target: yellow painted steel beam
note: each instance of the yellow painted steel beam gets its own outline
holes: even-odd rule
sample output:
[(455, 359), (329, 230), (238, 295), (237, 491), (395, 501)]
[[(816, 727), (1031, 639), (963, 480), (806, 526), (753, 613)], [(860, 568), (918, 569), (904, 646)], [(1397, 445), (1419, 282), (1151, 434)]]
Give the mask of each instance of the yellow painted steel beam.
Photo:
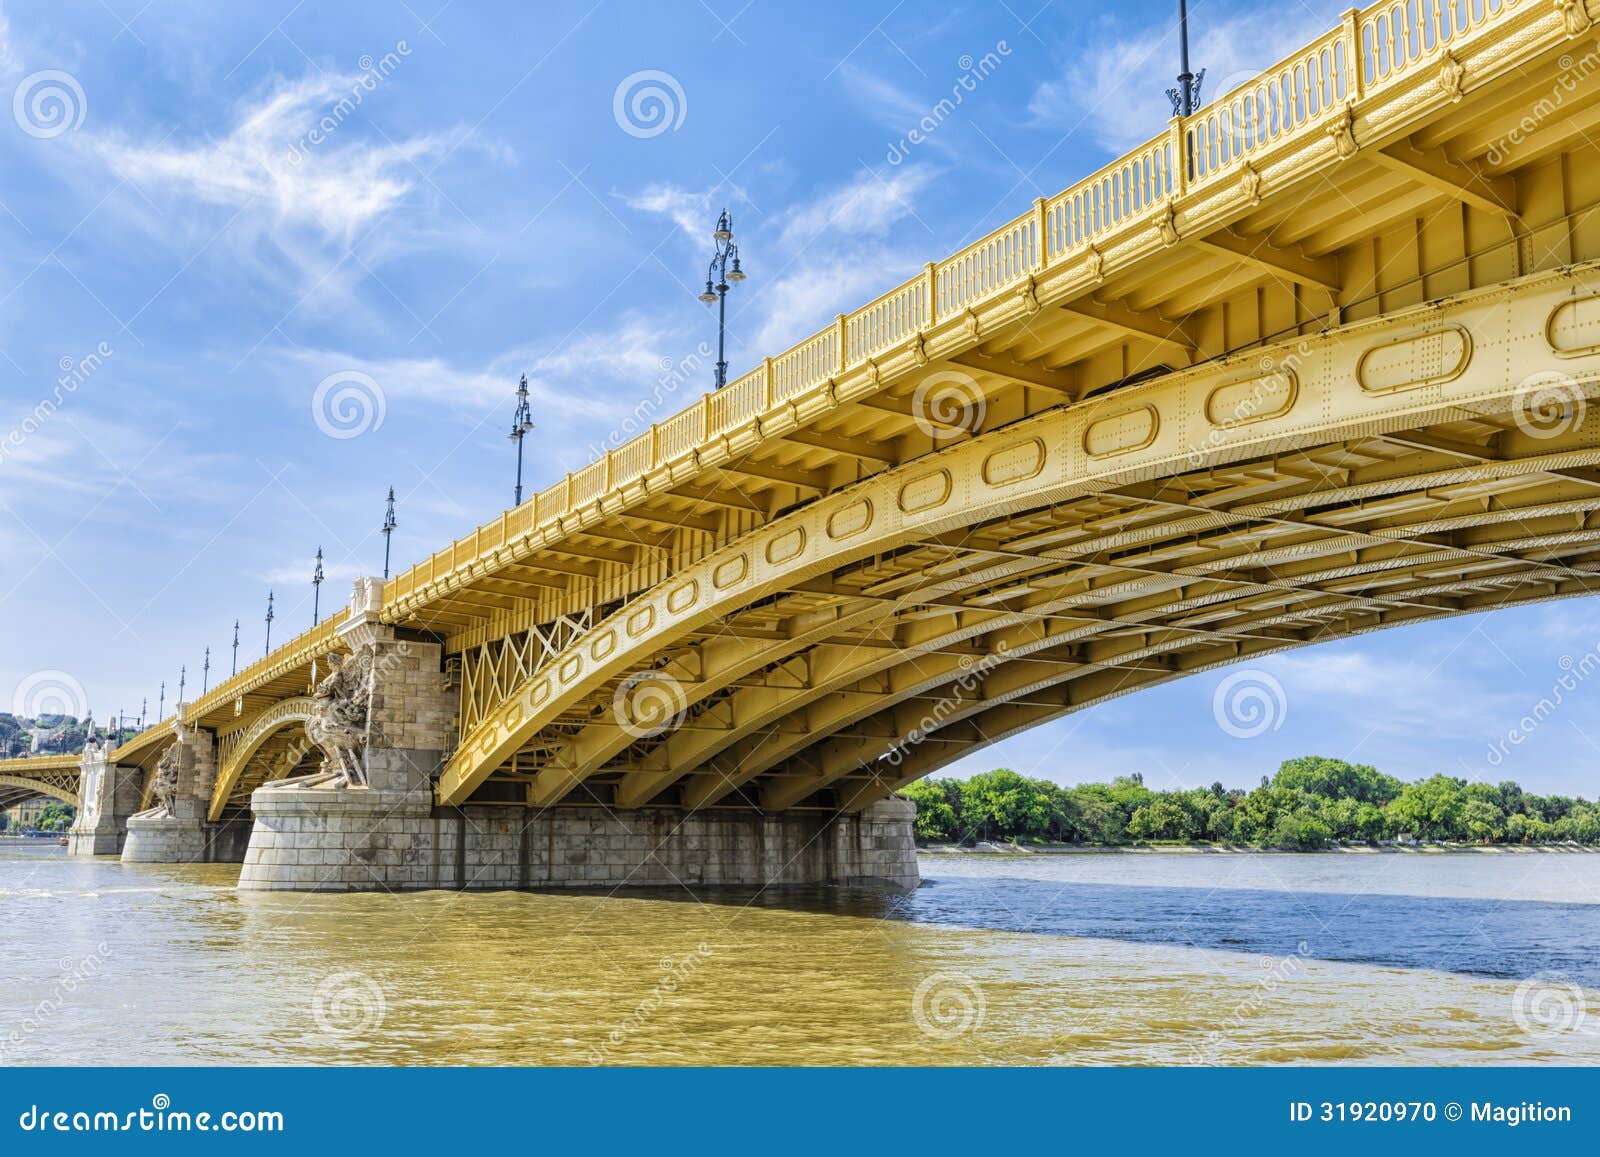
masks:
[[(1510, 341), (1543, 335), (1589, 270), (1527, 278), (1515, 287), (1464, 296), (1453, 304), (1353, 325), (1298, 344), (1293, 352), (1304, 362), (1292, 398), (1270, 415), (1243, 424), (1218, 417), (1215, 407), (1188, 403), (1254, 384), (1232, 367), (1202, 366), (1087, 405), (1047, 413), (874, 477), (802, 508), (713, 553), (594, 629), (464, 740), (440, 783), (441, 801), (458, 803), (523, 741), (606, 681), (625, 674), (630, 662), (768, 594), (866, 556), (1008, 512), (1057, 504), (1069, 497), (1111, 487), (1137, 474), (1185, 469), (1198, 445), (1215, 465), (1245, 459), (1261, 445), (1308, 447), (1348, 438), (1354, 431), (1429, 426), (1467, 406), (1485, 414), (1512, 404), (1518, 388), (1491, 359), (1473, 360), (1470, 341), (1433, 337), (1458, 314), (1478, 316), (1487, 295), (1510, 301), (1492, 313), (1502, 330), (1480, 338)], [(1451, 358), (1450, 374), (1394, 379), (1390, 350), (1408, 341)], [(1546, 345), (1544, 354), (1529, 349), (1525, 371), (1557, 367), (1568, 376), (1600, 373), (1600, 353), (1567, 357)], [(1324, 568), (1314, 574), (1326, 578), (1386, 564), (1380, 559), (1360, 567)], [(1400, 363), (1415, 376), (1415, 359)]]

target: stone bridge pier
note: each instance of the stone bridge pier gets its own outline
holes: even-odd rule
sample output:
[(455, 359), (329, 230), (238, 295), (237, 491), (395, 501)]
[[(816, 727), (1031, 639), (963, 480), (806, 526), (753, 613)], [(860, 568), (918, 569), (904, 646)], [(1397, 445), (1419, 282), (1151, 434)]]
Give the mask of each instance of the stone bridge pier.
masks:
[(188, 722), (188, 705), (180, 703), (172, 726), (173, 740), (149, 775), (156, 777), (151, 789), (157, 806), (128, 817), (121, 856), (124, 862), (180, 863), (240, 861), (248, 828), (237, 817), (213, 824), (206, 816), (217, 771), (217, 743), (215, 733)]
[(357, 580), (350, 613), (338, 633), (351, 652), (317, 688), (314, 716), (307, 724), (307, 735), (323, 750), (324, 764), (320, 773), (273, 782), (254, 791), (251, 803), (254, 821), (239, 883), (240, 889), (335, 891), (392, 890), (437, 887), (444, 822), (434, 816), (433, 781), (455, 736), (455, 700), (442, 671), (442, 649), (438, 643), (403, 637), (378, 620), (382, 585), (377, 579)]
[[(245, 890), (340, 891), (401, 891), (443, 888), (485, 890), (552, 887), (841, 885), (911, 889), (919, 883), (912, 830), (914, 807), (901, 797), (882, 801), (857, 814), (769, 813), (734, 808), (696, 812), (578, 805), (535, 808), (511, 802), (437, 806), (437, 777), (457, 738), (457, 691), (445, 681), (440, 644), (399, 634), (377, 618), (382, 587), (376, 580), (360, 580), (341, 636), (352, 654), (320, 686), (308, 734), (325, 752), (321, 773), (269, 783), (252, 793), (253, 826), (238, 886)], [(359, 752), (340, 741), (358, 739)]]
[(142, 793), (143, 775), (140, 767), (114, 764), (110, 759), (111, 743), (91, 744), (85, 746), (80, 775), (80, 804), (75, 821), (68, 834), (70, 856), (114, 855), (122, 852), (127, 835), (129, 819), (138, 811)]

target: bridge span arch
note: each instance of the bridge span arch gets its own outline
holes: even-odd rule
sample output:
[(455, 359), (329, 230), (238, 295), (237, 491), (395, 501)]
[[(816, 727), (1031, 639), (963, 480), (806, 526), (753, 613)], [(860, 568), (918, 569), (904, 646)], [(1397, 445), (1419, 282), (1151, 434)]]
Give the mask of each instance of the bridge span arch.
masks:
[(76, 808), (81, 806), (77, 791), (60, 777), (52, 776), (29, 777), (0, 774), (0, 808), (8, 807), (36, 795), (44, 795)]
[[(231, 803), (238, 804), (256, 787), (289, 774), (305, 756), (316, 750), (304, 734), (304, 724), (312, 717), (315, 701), (311, 696), (297, 696), (279, 701), (258, 714), (242, 728), (219, 735), (217, 772), (208, 808), (208, 820), (219, 821)], [(270, 758), (257, 759), (264, 754)]]
[(666, 578), (573, 638), (465, 732), (439, 783), (439, 800), (457, 805), (519, 754), (529, 761), (528, 803), (547, 807), (582, 789), (620, 807), (648, 804), (861, 807), (978, 744), (1152, 683), (1321, 640), (1498, 606), (1592, 593), (1600, 519), (1600, 423), (1587, 411), (1600, 381), (1600, 344), (1574, 348), (1558, 336), (1577, 303), (1600, 302), (1600, 271), (1593, 264), (1534, 276), (1220, 360), (990, 430), (828, 494), (745, 534)]

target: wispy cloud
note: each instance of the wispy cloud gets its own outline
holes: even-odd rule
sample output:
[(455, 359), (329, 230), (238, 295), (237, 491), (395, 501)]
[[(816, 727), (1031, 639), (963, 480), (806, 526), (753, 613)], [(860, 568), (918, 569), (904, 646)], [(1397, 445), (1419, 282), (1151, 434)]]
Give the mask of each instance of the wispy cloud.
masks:
[[(327, 130), (341, 104), (358, 85), (355, 76), (323, 75), (280, 84), (264, 100), (240, 108), (236, 123), (226, 135), (190, 143), (139, 143), (115, 136), (97, 138), (93, 145), (113, 171), (148, 193), (169, 191), (205, 204), (252, 211), (270, 230), (309, 230), (345, 245), (404, 200), (421, 181), (420, 163), (443, 152), (447, 143), (440, 135), (427, 135), (396, 141), (370, 139), (354, 124), (342, 123), (349, 112), (337, 113), (340, 123)], [(311, 142), (313, 131), (321, 137), (320, 143)]]
[(839, 75), (847, 90), (862, 108), (883, 126), (893, 128), (904, 128), (916, 124), (928, 111), (928, 102), (921, 100), (877, 73), (866, 70), (848, 61), (839, 67)]
[(708, 214), (716, 211), (713, 207), (721, 186), (714, 186), (698, 191), (661, 183), (652, 183), (636, 193), (614, 193), (629, 208), (641, 212), (668, 217), (681, 229), (687, 233), (698, 235), (705, 230)]
[(898, 223), (914, 215), (917, 196), (935, 179), (936, 171), (922, 164), (896, 169), (886, 175), (873, 170), (864, 170), (847, 183), (821, 193), (808, 202), (793, 206), (783, 215), (786, 222), (780, 241), (788, 247), (813, 248), (820, 244), (851, 243), (862, 237), (883, 237)]
[(452, 411), (474, 420), (496, 407), (508, 407), (518, 378), (526, 373), (538, 421), (574, 424), (620, 417), (645, 395), (670, 365), (691, 353), (675, 329), (638, 314), (630, 314), (608, 329), (578, 334), (542, 347), (532, 344), (497, 353), (480, 365), (464, 366), (439, 357), (378, 357), (331, 349), (289, 347), (277, 352), (278, 380), (292, 392), (311, 398), (319, 382), (331, 374), (355, 372), (372, 378), (388, 408), (404, 401)]
[[(1131, 31), (1113, 17), (1091, 32), (1058, 77), (1038, 85), (1027, 108), (1036, 125), (1062, 131), (1082, 130), (1110, 152), (1121, 153), (1157, 135), (1173, 114), (1165, 90), (1174, 84), (1177, 32), (1170, 21), (1143, 31)], [(1269, 20), (1259, 11), (1228, 13), (1217, 8), (1208, 10), (1206, 24), (1191, 20), (1193, 67), (1206, 69), (1205, 93), (1208, 100), (1239, 86), (1337, 24), (1343, 5), (1312, 0), (1275, 8)]]
[(17, 71), (17, 62), (13, 51), (9, 19), (4, 8), (0, 6), (0, 78), (8, 78)]

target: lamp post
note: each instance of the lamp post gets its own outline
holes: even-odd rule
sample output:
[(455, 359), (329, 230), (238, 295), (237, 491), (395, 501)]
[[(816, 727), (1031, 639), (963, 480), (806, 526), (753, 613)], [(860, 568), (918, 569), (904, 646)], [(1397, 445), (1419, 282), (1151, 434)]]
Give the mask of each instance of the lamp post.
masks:
[(270, 655), (271, 647), (270, 639), (272, 623), (274, 619), (274, 594), (270, 589), (265, 617), (266, 631), (266, 637), (264, 655)]
[(209, 672), (210, 665), (209, 656), (209, 646), (206, 646), (202, 671), (203, 675), (202, 698), (208, 693)]
[(177, 703), (181, 706), (184, 702), (184, 696), (186, 684), (186, 665), (180, 666), (180, 677), (178, 685), (178, 692)]
[(1172, 103), (1174, 116), (1189, 117), (1199, 106), (1202, 86), (1205, 74), (1204, 68), (1198, 74), (1191, 72), (1189, 54), (1187, 5), (1185, 0), (1179, 0), (1180, 59), (1181, 71), (1177, 78), (1178, 88), (1167, 89), (1167, 94)]
[(717, 304), (719, 309), (718, 352), (714, 389), (722, 389), (726, 384), (725, 331), (726, 312), (725, 299), (731, 283), (736, 284), (744, 280), (747, 275), (741, 270), (737, 246), (732, 244), (733, 233), (730, 214), (725, 209), (721, 212), (714, 234), (714, 255), (709, 264), (705, 290), (699, 296), (699, 300), (708, 304)]
[(313, 627), (317, 626), (320, 621), (320, 586), (324, 580), (323, 555), (322, 549), (319, 545), (316, 554), (316, 560), (314, 572), (311, 580), (314, 590)]
[(236, 620), (233, 631), (232, 650), (232, 664), (231, 675), (237, 675), (237, 656), (240, 643), (240, 625), (239, 620)]
[(523, 442), (526, 434), (533, 429), (526, 376), (522, 374), (516, 394), (517, 401), (510, 433), (507, 436), (516, 443), (517, 455), (516, 484), (514, 494), (514, 507), (521, 505), (523, 489)]
[(139, 731), (144, 730), (147, 711), (147, 698), (141, 698), (141, 707), (138, 724)]
[(157, 723), (164, 717), (164, 694), (165, 684), (162, 680), (159, 687)]
[(397, 525), (395, 517), (395, 494), (392, 485), (388, 491), (385, 519), (381, 531), (385, 539), (385, 552), (383, 576), (386, 581), (390, 576), (390, 558), (391, 536)]

